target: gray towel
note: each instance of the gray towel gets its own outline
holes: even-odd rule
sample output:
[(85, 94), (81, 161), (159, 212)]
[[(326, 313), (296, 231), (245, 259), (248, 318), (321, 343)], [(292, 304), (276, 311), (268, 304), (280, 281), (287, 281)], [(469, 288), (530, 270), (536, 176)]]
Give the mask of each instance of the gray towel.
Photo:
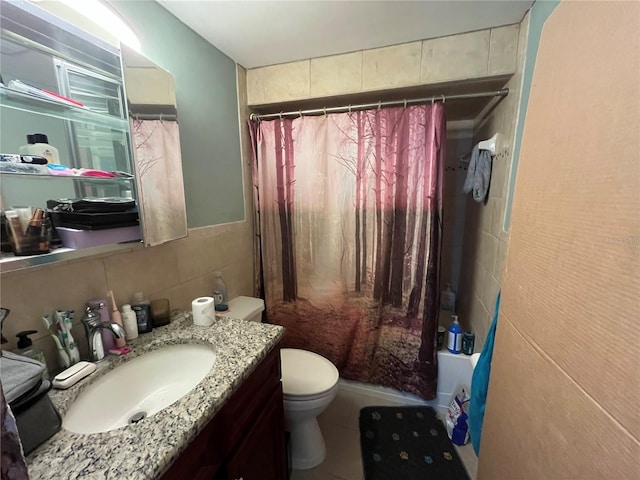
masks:
[(16, 399), (36, 386), (42, 379), (42, 374), (45, 368), (44, 364), (30, 358), (9, 352), (2, 352), (2, 357), (0, 357), (0, 376), (6, 400), (10, 404)]
[(487, 150), (480, 150), (476, 144), (473, 149), (467, 175), (463, 188), (464, 193), (472, 192), (473, 197), (476, 202), (480, 203), (484, 202), (489, 187), (491, 175), (492, 161), (491, 153)]

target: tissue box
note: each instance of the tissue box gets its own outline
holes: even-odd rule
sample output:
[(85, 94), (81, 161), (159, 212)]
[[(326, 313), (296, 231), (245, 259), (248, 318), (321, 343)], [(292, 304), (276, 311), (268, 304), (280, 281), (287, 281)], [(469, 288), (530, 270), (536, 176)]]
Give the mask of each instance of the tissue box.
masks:
[(82, 230), (65, 227), (57, 227), (56, 229), (61, 239), (63, 246), (68, 248), (79, 249), (87, 248), (101, 245), (137, 241), (141, 241), (141, 233), (139, 225), (134, 226), (97, 230)]

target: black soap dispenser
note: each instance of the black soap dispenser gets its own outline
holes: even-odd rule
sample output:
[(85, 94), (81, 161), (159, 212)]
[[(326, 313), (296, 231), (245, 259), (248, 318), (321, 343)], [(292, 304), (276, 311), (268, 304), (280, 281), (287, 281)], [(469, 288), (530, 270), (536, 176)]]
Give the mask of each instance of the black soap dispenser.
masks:
[(20, 331), (16, 336), (18, 338), (17, 347), (18, 347), (14, 352), (21, 355), (43, 363), (45, 367), (43, 374), (43, 379), (48, 380), (49, 378), (45, 355), (41, 350), (34, 346), (32, 341), (28, 336), (38, 332), (35, 330)]

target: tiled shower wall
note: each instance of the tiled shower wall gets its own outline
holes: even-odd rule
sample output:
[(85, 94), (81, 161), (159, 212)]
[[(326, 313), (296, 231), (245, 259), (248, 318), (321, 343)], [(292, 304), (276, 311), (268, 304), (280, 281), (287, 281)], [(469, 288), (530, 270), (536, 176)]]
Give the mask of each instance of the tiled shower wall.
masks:
[(503, 228), (504, 216), (507, 198), (507, 192), (521, 91), (522, 78), (528, 32), (529, 14), (521, 22), (519, 33), (516, 72), (506, 86), (511, 91), (473, 132), (474, 143), (489, 138), (497, 132), (498, 141), (492, 167), (491, 183), (486, 204), (478, 204), (468, 195), (466, 201), (466, 206), (464, 236), (460, 283), (457, 298), (457, 305), (462, 325), (476, 334), (476, 351), (480, 351), (484, 341), (493, 316), (496, 297), (501, 285), (507, 251), (509, 235)]

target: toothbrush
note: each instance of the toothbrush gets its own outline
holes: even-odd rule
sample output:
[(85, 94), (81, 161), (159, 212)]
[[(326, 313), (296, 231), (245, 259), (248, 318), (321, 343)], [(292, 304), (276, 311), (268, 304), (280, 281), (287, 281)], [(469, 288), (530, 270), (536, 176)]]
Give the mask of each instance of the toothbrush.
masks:
[(68, 312), (60, 310), (56, 311), (57, 325), (61, 338), (61, 342), (64, 346), (68, 354), (71, 364), (76, 364), (79, 360), (79, 355), (72, 336), (69, 330), (68, 323), (72, 322), (67, 322), (68, 318), (67, 316)]
[(63, 347), (58, 336), (51, 331), (51, 328), (53, 325), (50, 315), (42, 316), (43, 323), (49, 332), (49, 334), (54, 341), (57, 349), (57, 353), (59, 358), (60, 363), (63, 368), (67, 368), (71, 365), (69, 357), (66, 351)]
[(79, 351), (76, 345), (73, 337), (71, 333), (72, 324), (72, 320), (74, 312), (75, 311), (71, 310), (66, 312), (64, 319), (64, 323), (66, 332), (68, 337), (69, 349), (69, 354), (71, 362), (74, 364), (80, 361)]

